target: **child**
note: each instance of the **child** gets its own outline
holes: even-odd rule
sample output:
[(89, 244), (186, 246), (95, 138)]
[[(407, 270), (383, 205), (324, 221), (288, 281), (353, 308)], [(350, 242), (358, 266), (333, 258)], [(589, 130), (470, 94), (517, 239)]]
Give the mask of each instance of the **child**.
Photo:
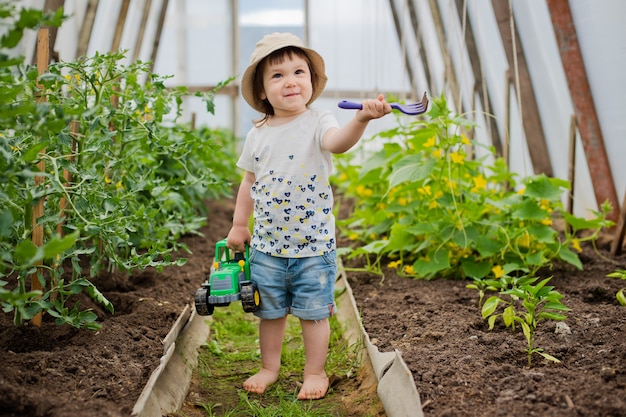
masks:
[[(329, 181), (331, 173), (331, 154), (345, 152), (358, 142), (370, 120), (379, 118), (391, 112), (391, 108), (381, 95), (375, 100), (366, 100), (350, 122), (341, 129), (331, 112), (312, 109), (308, 107), (322, 93), (327, 81), (323, 59), (316, 51), (304, 47), (300, 38), (288, 33), (272, 33), (258, 42), (241, 82), (242, 94), (249, 105), (264, 115), (249, 131), (237, 166), (246, 171), (237, 195), (232, 228), (227, 236), (227, 245), (232, 250), (243, 251), (245, 242), (250, 244), (251, 278), (259, 288), (261, 304), (256, 314), (260, 319), (261, 370), (244, 382), (243, 387), (249, 392), (261, 394), (278, 379), (287, 314), (291, 313), (300, 319), (305, 351), (304, 380), (297, 399), (317, 399), (325, 397), (329, 384), (325, 369), (330, 333), (329, 318), (335, 313), (334, 284), (337, 273), (334, 217), (332, 213), (333, 197)], [(254, 212), (254, 228), (251, 236), (248, 226), (248, 219)]]

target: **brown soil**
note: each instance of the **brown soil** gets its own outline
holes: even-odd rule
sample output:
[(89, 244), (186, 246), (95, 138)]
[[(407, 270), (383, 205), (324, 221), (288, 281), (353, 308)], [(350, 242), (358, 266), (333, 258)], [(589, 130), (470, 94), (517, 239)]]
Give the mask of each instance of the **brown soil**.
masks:
[[(626, 308), (618, 306), (615, 294), (625, 281), (606, 278), (606, 274), (617, 269), (626, 269), (626, 257), (606, 260), (587, 247), (582, 255), (585, 267), (582, 273), (567, 266), (555, 267), (551, 283), (564, 295), (563, 303), (572, 309), (566, 321), (572, 334), (555, 334), (555, 323), (546, 322), (538, 331), (537, 345), (561, 360), (560, 364), (549, 363), (536, 356), (531, 369), (527, 367), (523, 334), (498, 327), (490, 332), (480, 316), (476, 293), (466, 288), (463, 281), (417, 281), (398, 277), (390, 270), (385, 271), (384, 281), (372, 274), (362, 273), (347, 274), (368, 334), (382, 351), (398, 349), (411, 370), (427, 417), (450, 416), (626, 416)], [(185, 241), (193, 253), (184, 267), (168, 268), (159, 274), (151, 270), (130, 276), (119, 274), (98, 278), (95, 283), (116, 306), (116, 314), (112, 315), (81, 297), (81, 306), (94, 308), (104, 327), (98, 332), (58, 326), (48, 317), (41, 328), (12, 326), (12, 315), (0, 313), (0, 417), (11, 416), (53, 417), (128, 416), (163, 352), (162, 341), (185, 305), (190, 302), (212, 260), (214, 242), (227, 234), (232, 216), (232, 200), (210, 204), (209, 225), (202, 230), (203, 236), (186, 237)], [(362, 387), (364, 376), (342, 380), (334, 388), (349, 402)]]
[(11, 314), (0, 314), (0, 416), (62, 417), (129, 416), (134, 405), (164, 352), (162, 342), (186, 304), (192, 302), (194, 292), (202, 282), (212, 260), (216, 238), (224, 236), (228, 229), (227, 223), (232, 217), (232, 204), (226, 203), (211, 203), (209, 224), (202, 229), (203, 236), (192, 236), (183, 238), (194, 254), (181, 253), (189, 259), (185, 266), (165, 268), (160, 274), (151, 269), (133, 275), (115, 274), (97, 277), (93, 282), (115, 306), (115, 314), (111, 315), (85, 297), (80, 298), (81, 308), (93, 307), (103, 326), (98, 332), (56, 325), (50, 317), (45, 316), (41, 329), (31, 326), (13, 327)]
[[(364, 273), (349, 273), (348, 277), (368, 335), (381, 351), (400, 351), (414, 378), (426, 417), (519, 416), (563, 417), (576, 416), (626, 417), (626, 307), (620, 306), (614, 295), (626, 282), (605, 276), (617, 269), (626, 269), (626, 256), (604, 260), (592, 248), (585, 248), (581, 256), (584, 266), (583, 272), (566, 265), (557, 266), (546, 276), (553, 276), (549, 284), (565, 296), (561, 301), (571, 309), (565, 322), (570, 331), (559, 332), (554, 321), (542, 322), (537, 331), (535, 345), (560, 360), (558, 364), (534, 355), (531, 368), (527, 364), (526, 340), (519, 328), (514, 332), (499, 324), (491, 331), (479, 313), (477, 292), (466, 288), (466, 281), (445, 280), (423, 281), (398, 277), (393, 270), (385, 269), (382, 282), (380, 276)], [(609, 256), (605, 250), (601, 255)]]

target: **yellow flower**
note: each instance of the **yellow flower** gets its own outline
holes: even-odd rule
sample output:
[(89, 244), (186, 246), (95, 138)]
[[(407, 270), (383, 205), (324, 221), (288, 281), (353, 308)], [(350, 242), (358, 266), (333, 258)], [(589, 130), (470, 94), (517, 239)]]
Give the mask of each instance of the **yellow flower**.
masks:
[(572, 246), (575, 250), (579, 252), (579, 253), (582, 252), (582, 248), (581, 248), (579, 240), (577, 238), (573, 238), (572, 242)]
[(485, 189), (486, 188), (487, 182), (485, 178), (481, 175), (480, 175), (473, 178), (474, 185), (475, 185), (472, 191), (477, 191), (481, 189)]
[(104, 180), (105, 184), (111, 184), (112, 181), (111, 180), (108, 176), (109, 175), (105, 175), (105, 176)]
[(117, 182), (116, 185), (116, 189), (124, 188), (123, 187), (123, 185), (121, 180)]
[(450, 158), (452, 159), (453, 163), (460, 164), (464, 164), (464, 161), (465, 157), (457, 151), (450, 153)]
[(468, 145), (470, 144), (470, 140), (468, 138), (465, 134), (462, 134), (461, 137), (461, 142), (466, 145)]
[(415, 275), (415, 271), (413, 266), (411, 265), (407, 265), (403, 267), (403, 272), (408, 275)]
[(436, 137), (434, 136), (430, 138), (424, 143), (424, 147), (432, 147), (436, 145)]
[(429, 185), (425, 185), (425, 186), (418, 188), (418, 193), (422, 195), (432, 195), (431, 188)]
[(388, 266), (389, 268), (396, 269), (400, 266), (401, 266), (402, 262), (400, 261), (393, 261), (388, 264)]
[(520, 188), (517, 192), (517, 194), (522, 195), (525, 193), (526, 189), (526, 187), (524, 187)]
[(429, 203), (428, 208), (430, 209), (434, 209), (438, 207), (438, 202), (435, 200), (433, 200)]
[(356, 191), (357, 195), (364, 197), (368, 197), (372, 196), (373, 193), (371, 189), (367, 189), (365, 186), (361, 185), (359, 185), (358, 187), (357, 185)]
[(528, 248), (530, 244), (530, 237), (528, 233), (525, 233), (522, 235), (517, 239), (517, 243), (519, 246)]
[(437, 158), (441, 158), (442, 156), (442, 149), (436, 149), (436, 150), (432, 152), (433, 157)]
[(457, 184), (454, 181), (447, 177), (442, 178), (448, 188), (453, 191), (457, 188)]
[(400, 204), (401, 206), (405, 206), (409, 203), (407, 203), (407, 199), (402, 197), (398, 199), (398, 204)]
[(495, 265), (491, 270), (493, 273), (495, 278), (497, 279), (501, 278), (504, 274), (504, 270), (503, 269), (500, 265)]
[(541, 221), (542, 224), (548, 226), (552, 225), (552, 220), (550, 218), (546, 218)]

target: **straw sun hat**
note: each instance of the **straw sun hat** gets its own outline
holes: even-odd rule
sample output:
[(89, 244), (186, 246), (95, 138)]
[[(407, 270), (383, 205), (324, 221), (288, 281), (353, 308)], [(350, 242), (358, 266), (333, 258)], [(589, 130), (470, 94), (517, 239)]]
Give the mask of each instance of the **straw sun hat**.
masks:
[(253, 95), (255, 74), (258, 64), (266, 57), (278, 50), (290, 46), (296, 47), (302, 50), (307, 56), (310, 62), (312, 73), (316, 75), (312, 77), (312, 96), (307, 104), (311, 103), (320, 96), (326, 84), (327, 80), (325, 73), (325, 66), (323, 58), (315, 51), (305, 47), (301, 39), (294, 35), (289, 33), (273, 33), (267, 35), (257, 43), (255, 48), (251, 56), (250, 64), (243, 75), (241, 83), (242, 94), (247, 103), (253, 108), (261, 113), (265, 113), (265, 109), (262, 101)]

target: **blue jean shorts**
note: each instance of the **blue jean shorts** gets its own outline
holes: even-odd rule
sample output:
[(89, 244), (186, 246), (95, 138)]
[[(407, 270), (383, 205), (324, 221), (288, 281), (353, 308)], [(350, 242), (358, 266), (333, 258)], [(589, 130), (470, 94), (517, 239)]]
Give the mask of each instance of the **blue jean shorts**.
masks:
[(251, 280), (257, 284), (260, 296), (260, 307), (254, 314), (263, 319), (275, 319), (284, 317), (290, 313), (301, 319), (308, 320), (322, 320), (332, 316), (336, 310), (334, 299), (334, 286), (337, 275), (336, 252), (332, 251), (324, 255), (304, 258), (283, 258), (269, 255), (252, 248), (249, 257), (251, 273)]

